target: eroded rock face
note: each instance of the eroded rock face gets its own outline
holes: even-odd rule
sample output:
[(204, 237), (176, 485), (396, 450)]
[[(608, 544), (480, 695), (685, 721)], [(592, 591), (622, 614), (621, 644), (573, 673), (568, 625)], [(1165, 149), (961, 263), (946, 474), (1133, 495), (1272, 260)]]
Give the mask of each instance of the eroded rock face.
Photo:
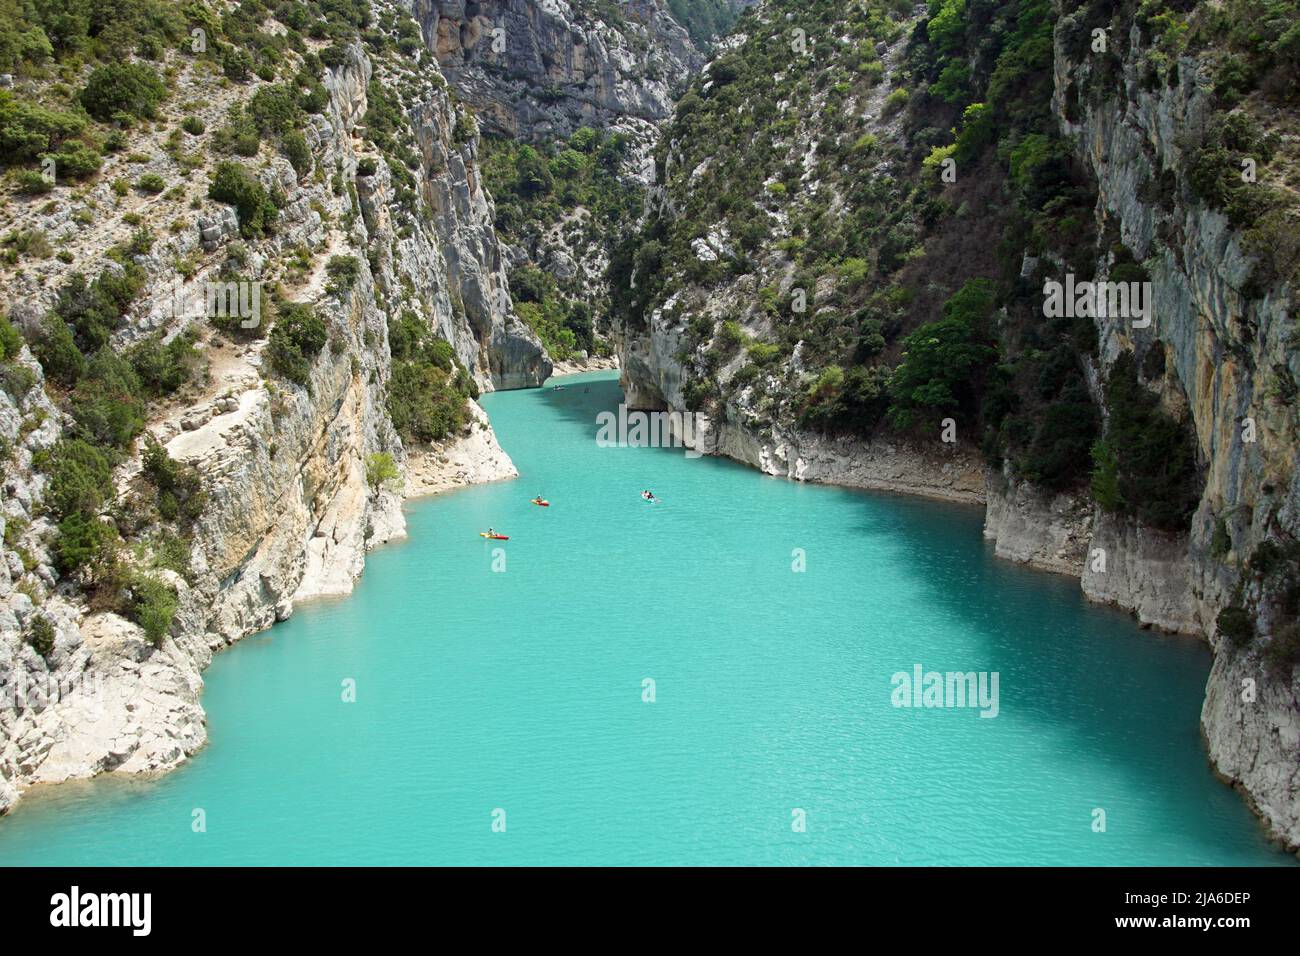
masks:
[(422, 292), (437, 328), (484, 390), (538, 387), (551, 375), (551, 362), (536, 335), (513, 313), (503, 255), (495, 230), (495, 207), (484, 189), (478, 170), (477, 139), (457, 145), (454, 135), (457, 116), (446, 89), (434, 86), (408, 113), (422, 163), (421, 186), (431, 214), (429, 222), (403, 236), (393, 229), (388, 211), (396, 195), (388, 167), (381, 162), (373, 175), (358, 179), (358, 193), (365, 221), (379, 240), (381, 260), (390, 266), (380, 277), (383, 294), (397, 295), (405, 284)]
[(620, 18), (607, 22), (566, 0), (412, 0), (409, 7), (420, 26), (426, 43), (461, 96), (473, 105), (488, 129), (525, 139), (569, 134), (579, 126), (608, 127), (613, 121), (656, 123), (671, 113), (674, 86), (703, 63), (689, 36), (659, 0), (636, 0), (618, 5)]
[[(457, 113), (443, 84), (431, 83), (408, 107), (424, 167), (419, 176), (424, 202), (402, 229), (395, 220), (396, 188), (386, 162), (376, 162), (373, 175), (356, 175), (367, 146), (356, 133), (366, 107), (374, 68), (360, 46), (352, 46), (345, 61), (325, 75), (330, 103), (304, 130), (317, 167), (356, 185), (360, 216), (350, 221), (351, 197), (324, 178), (298, 177), (283, 158), (272, 159), (259, 174), (285, 198), (275, 234), (250, 245), (246, 272), (255, 281), (268, 264), (305, 247), (315, 266), (294, 298), (311, 303), (327, 325), (331, 342), (311, 363), (308, 388), (263, 373), (264, 340), (248, 345), (211, 343), (209, 389), (191, 405), (166, 412), (147, 426), (175, 459), (198, 468), (209, 500), (194, 532), (189, 579), (159, 571), (177, 592), (180, 606), (170, 633), (155, 647), (137, 626), (112, 613), (91, 613), (76, 590), (59, 583), (47, 542), (52, 528), (40, 511), (47, 478), (32, 467), (32, 455), (58, 442), (65, 422), (42, 388), (41, 367), (25, 351), (20, 358), (34, 385), (17, 400), (0, 389), (0, 435), (13, 450), (4, 471), (0, 529), (7, 529), (0, 567), (0, 813), (29, 785), (109, 772), (163, 771), (178, 765), (206, 741), (201, 674), (215, 651), (289, 616), (301, 600), (350, 592), (371, 548), (406, 533), (399, 493), (367, 485), (366, 457), (388, 451), (404, 472), (407, 453), (385, 409), (390, 365), (387, 310), (407, 288), (417, 291), (409, 305), (447, 340), (483, 389), (537, 386), (549, 376), (552, 365), (534, 334), (513, 314), (493, 226), (494, 208), (480, 185), (475, 137), (455, 136)], [(225, 214), (165, 241), (142, 261), (151, 282), (119, 341), (124, 345), (160, 328), (170, 335), (200, 318), (172, 308), (171, 256), (232, 241)], [(469, 431), (446, 448), (420, 451), (474, 462), (464, 481), (490, 480), (515, 473), (479, 412)], [(369, 255), (374, 268), (362, 268), (348, 289), (331, 289), (324, 266), (332, 255)], [(29, 641), (29, 622), (37, 607), (54, 628), (53, 647), (43, 654)], [(120, 489), (140, 470), (136, 458), (119, 468)], [(329, 230), (324, 219), (351, 223), (348, 231)]]
[[(1202, 129), (1212, 108), (1199, 63), (1186, 57), (1178, 63), (1178, 83), (1149, 89), (1140, 76), (1141, 40), (1135, 29), (1122, 50), (1123, 76), (1115, 96), (1098, 106), (1087, 102), (1068, 120), (1065, 104), (1096, 64), (1072, 61), (1062, 42), (1064, 27), (1058, 27), (1055, 58), (1057, 111), (1063, 128), (1098, 181), (1098, 220), (1115, 223), (1124, 242), (1150, 273), (1154, 303), (1150, 328), (1138, 329), (1125, 320), (1098, 319), (1102, 359), (1107, 365), (1123, 350), (1165, 349), (1164, 398), (1168, 405), (1188, 410), (1206, 469), (1204, 492), (1188, 536), (1173, 537), (1101, 520), (1090, 547), (1107, 551), (1107, 574), (1084, 573), (1083, 586), (1091, 598), (1115, 602), (1160, 628), (1208, 635), (1216, 653), (1201, 720), (1210, 758), (1220, 773), (1245, 793), (1277, 838), (1293, 849), (1300, 847), (1300, 748), (1296, 747), (1300, 710), (1296, 669), (1281, 674), (1265, 666), (1259, 647), (1241, 651), (1213, 632), (1218, 612), (1232, 600), (1241, 565), (1271, 533), (1300, 534), (1300, 477), (1297, 473), (1293, 410), (1275, 397), (1278, 374), (1300, 375), (1300, 357), (1290, 345), (1292, 290), (1283, 284), (1262, 291), (1249, 288), (1253, 262), (1223, 213), (1180, 201), (1158, 203), (1160, 170), (1187, 168), (1187, 132)], [(1214, 553), (1215, 524), (1229, 535), (1230, 551)], [(1244, 441), (1246, 419), (1253, 424), (1255, 441)]]
[(1001, 558), (1055, 573), (1078, 575), (1083, 573), (1094, 517), (1092, 504), (1076, 494), (1047, 492), (1011, 474), (1009, 468), (1002, 473), (990, 471), (987, 476), (986, 510), (984, 536), (993, 542), (996, 555)]

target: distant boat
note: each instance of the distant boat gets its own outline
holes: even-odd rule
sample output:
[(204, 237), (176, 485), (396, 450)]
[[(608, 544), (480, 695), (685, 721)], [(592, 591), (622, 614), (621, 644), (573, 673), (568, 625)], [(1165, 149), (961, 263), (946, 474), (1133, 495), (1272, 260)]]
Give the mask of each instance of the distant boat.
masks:
[(494, 540), (509, 540), (508, 536), (498, 534), (480, 533), (481, 537)]

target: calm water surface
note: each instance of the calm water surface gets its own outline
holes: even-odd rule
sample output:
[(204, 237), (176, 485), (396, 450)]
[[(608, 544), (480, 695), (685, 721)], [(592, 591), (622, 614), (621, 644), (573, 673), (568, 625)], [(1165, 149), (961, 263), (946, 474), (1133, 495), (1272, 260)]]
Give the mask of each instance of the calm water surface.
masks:
[[(210, 744), (182, 769), (155, 780), (104, 779), (33, 791), (0, 825), (2, 864), (531, 864), (1285, 864), (1239, 799), (1212, 778), (1198, 737), (1198, 716), (1211, 656), (1199, 642), (1144, 633), (1125, 615), (1087, 605), (1074, 582), (996, 561), (982, 539), (979, 510), (768, 479), (742, 466), (670, 450), (597, 448), (596, 413), (619, 403), (616, 381), (602, 374), (564, 379), (565, 389), (493, 394), (483, 401), (522, 479), (419, 502), (409, 509), (410, 540), (374, 552), (354, 596), (301, 607), (292, 619), (219, 655), (205, 675)], [(981, 720), (976, 709), (895, 709), (890, 676), (920, 663), (927, 669), (999, 672), (999, 716)], [(512, 538), (503, 544), (478, 537), (491, 525)], [(191, 832), (194, 809), (205, 810), (207, 832)], [(1092, 832), (1094, 808), (1106, 811), (1106, 833)], [(806, 553), (806, 572), (793, 573), (794, 548)], [(794, 809), (805, 811), (806, 833), (791, 829)], [(642, 702), (644, 679), (655, 681), (655, 703)], [(492, 832), (495, 809), (505, 810), (506, 832)], [(356, 681), (356, 702), (341, 701), (346, 680)], [(663, 498), (658, 506), (638, 499), (645, 486)], [(528, 503), (539, 492), (554, 503), (548, 510)]]

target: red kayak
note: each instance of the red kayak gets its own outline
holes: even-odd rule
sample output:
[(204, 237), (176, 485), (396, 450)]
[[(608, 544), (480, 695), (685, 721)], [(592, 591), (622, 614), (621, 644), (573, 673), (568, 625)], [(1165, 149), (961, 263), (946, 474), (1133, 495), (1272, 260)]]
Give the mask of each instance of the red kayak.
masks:
[(537, 499), (533, 499), (531, 503), (538, 506), (545, 507), (550, 507), (550, 502), (545, 500)]
[(507, 536), (496, 534), (480, 533), (481, 537), (490, 539), (495, 540), (509, 540), (509, 537)]

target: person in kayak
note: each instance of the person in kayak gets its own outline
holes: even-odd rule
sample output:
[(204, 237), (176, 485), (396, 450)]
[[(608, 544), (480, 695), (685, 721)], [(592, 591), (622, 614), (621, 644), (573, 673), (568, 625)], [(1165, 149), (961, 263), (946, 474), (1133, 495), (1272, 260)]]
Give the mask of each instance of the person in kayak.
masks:
[(652, 501), (656, 500), (655, 497), (651, 491), (647, 489), (643, 491), (641, 495), (644, 499), (648, 501)]
[(494, 537), (495, 533), (494, 528), (490, 527), (488, 532), (488, 536), (490, 537)]

